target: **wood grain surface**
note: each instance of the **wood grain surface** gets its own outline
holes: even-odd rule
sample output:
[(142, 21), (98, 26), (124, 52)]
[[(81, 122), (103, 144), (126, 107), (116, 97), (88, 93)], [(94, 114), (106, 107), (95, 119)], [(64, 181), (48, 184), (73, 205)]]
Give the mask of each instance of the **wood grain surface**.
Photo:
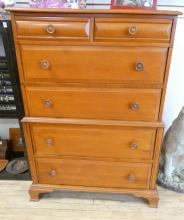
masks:
[(22, 91), (26, 116), (22, 121), (23, 122), (33, 183), (29, 191), (32, 201), (38, 201), (40, 194), (57, 190), (128, 193), (146, 199), (151, 207), (158, 207), (158, 196), (156, 188), (156, 182), (158, 166), (163, 134), (162, 114), (168, 78), (177, 18), (181, 13), (172, 11), (144, 10), (93, 10), (53, 9), (9, 8), (11, 12), (13, 29)]

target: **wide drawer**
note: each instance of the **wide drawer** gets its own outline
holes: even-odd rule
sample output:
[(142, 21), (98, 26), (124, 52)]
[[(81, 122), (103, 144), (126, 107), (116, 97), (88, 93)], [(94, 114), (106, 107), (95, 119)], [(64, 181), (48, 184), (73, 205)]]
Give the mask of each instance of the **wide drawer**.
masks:
[(146, 159), (151, 160), (152, 158), (154, 146), (156, 130), (155, 128), (136, 128), (132, 127), (112, 126), (83, 125), (45, 124), (40, 124), (34, 123), (30, 125), (31, 127), (31, 131), (35, 155), (40, 157), (47, 156), (78, 156), (83, 157), (106, 158), (112, 158), (119, 159), (128, 158), (140, 160), (141, 159)]
[(58, 184), (75, 186), (108, 187), (112, 187), (135, 188), (139, 188), (144, 189), (149, 188), (149, 183), (151, 168), (151, 164), (136, 163), (114, 162), (95, 161), (67, 159), (54, 159), (45, 158), (36, 160), (37, 164), (38, 181), (42, 184)]
[(170, 40), (171, 31), (172, 25), (172, 20), (166, 19), (146, 19), (148, 18), (141, 19), (131, 18), (133, 19), (123, 18), (96, 18), (95, 21), (95, 31), (94, 35), (96, 41), (127, 41), (158, 42), (169, 42)]
[(22, 62), (24, 73), (24, 77), (26, 81), (55, 82), (108, 82), (112, 83), (115, 82), (121, 83), (126, 81), (130, 82), (155, 83), (162, 83), (164, 75), (167, 55), (167, 48), (139, 47), (108, 47), (96, 46), (92, 47), (88, 46), (45, 46), (40, 46), (25, 45), (21, 46)]
[(17, 20), (16, 23), (17, 32), (18, 38), (28, 38), (40, 40), (42, 39), (49, 40), (69, 40), (69, 41), (73, 40), (88, 41), (89, 39), (89, 19), (87, 18), (58, 18), (50, 17), (48, 21), (44, 18), (37, 18), (37, 20), (26, 20), (26, 18), (23, 20)]
[(160, 101), (160, 90), (156, 89), (141, 89), (99, 88), (89, 88), (55, 87), (57, 88), (49, 87), (26, 87), (26, 92), (28, 107), (28, 114), (31, 116), (56, 117), (67, 118), (80, 118), (103, 119), (131, 120), (150, 121), (156, 121), (158, 118), (159, 107)]

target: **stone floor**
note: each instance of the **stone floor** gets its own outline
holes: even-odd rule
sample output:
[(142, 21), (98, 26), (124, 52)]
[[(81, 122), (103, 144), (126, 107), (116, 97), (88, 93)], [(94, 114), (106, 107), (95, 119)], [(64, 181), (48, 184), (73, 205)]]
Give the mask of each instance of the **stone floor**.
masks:
[(184, 220), (184, 194), (181, 194), (169, 191), (159, 187), (160, 202), (158, 209), (150, 208), (148, 206), (142, 199), (136, 198), (130, 196), (113, 194), (66, 192), (56, 192), (49, 194), (45, 194), (39, 202), (30, 202), (27, 191), (31, 182), (27, 181), (6, 181), (0, 180), (0, 220)]

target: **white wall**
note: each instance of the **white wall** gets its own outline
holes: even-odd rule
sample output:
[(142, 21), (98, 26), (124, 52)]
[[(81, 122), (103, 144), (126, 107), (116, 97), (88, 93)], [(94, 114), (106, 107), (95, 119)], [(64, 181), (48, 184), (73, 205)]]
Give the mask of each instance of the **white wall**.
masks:
[(14, 119), (0, 119), (0, 136), (3, 138), (9, 138), (9, 128), (14, 128), (19, 127), (18, 120)]
[[(177, 24), (175, 39), (172, 58), (171, 63), (167, 90), (164, 108), (163, 116), (163, 120), (165, 124), (165, 131), (167, 130), (177, 116), (179, 112), (184, 105), (184, 15), (180, 16), (179, 16)], [(161, 9), (164, 9), (180, 11), (184, 13), (184, 0), (158, 0), (158, 4), (161, 5), (157, 8)]]
[[(166, 126), (166, 130), (170, 126), (172, 122), (177, 116), (180, 110), (184, 104), (184, 16), (180, 16), (182, 17), (179, 17), (176, 31), (176, 35), (173, 54), (171, 65), (170, 74), (167, 91), (165, 105), (164, 109), (163, 120)], [(183, 11), (184, 13), (184, 0), (158, 0), (159, 9), (163, 9)], [(8, 131), (9, 127), (18, 127), (18, 121), (9, 119), (10, 120), (4, 119), (0, 119), (0, 136), (4, 137), (8, 137)], [(110, 3), (110, 0), (87, 0), (91, 3)], [(26, 1), (24, 0), (18, 0), (21, 1)]]
[(165, 121), (166, 129), (170, 126), (172, 122), (177, 116), (179, 112), (184, 104), (184, 19), (183, 17), (178, 19), (178, 23), (177, 25), (175, 41), (171, 65), (169, 78), (167, 91), (164, 109), (163, 119), (164, 123)]

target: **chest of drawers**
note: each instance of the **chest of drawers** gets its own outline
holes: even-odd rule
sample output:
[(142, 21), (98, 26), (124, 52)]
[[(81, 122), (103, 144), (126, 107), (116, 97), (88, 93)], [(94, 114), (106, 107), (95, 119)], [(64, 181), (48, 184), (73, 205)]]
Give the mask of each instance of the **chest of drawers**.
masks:
[(163, 132), (162, 113), (175, 31), (178, 12), (161, 11), (123, 10), (94, 10), (28, 9), (10, 8), (11, 13), (21, 84), (23, 94), (26, 117), (22, 120), (24, 128), (33, 183), (30, 189), (31, 200), (39, 200), (39, 194), (56, 190), (92, 191), (126, 193), (145, 198), (152, 207), (157, 207), (158, 197), (156, 189), (156, 181), (158, 164)]

